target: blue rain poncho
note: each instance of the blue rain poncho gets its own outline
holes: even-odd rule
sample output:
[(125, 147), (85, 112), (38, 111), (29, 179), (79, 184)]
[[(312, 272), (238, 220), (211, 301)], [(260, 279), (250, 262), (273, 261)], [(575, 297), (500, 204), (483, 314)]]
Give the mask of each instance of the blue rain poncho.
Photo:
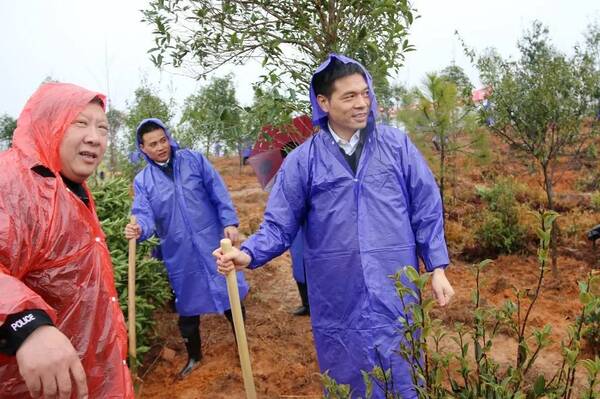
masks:
[[(148, 165), (136, 175), (134, 182), (135, 196), (132, 211), (142, 229), (141, 242), (156, 234), (160, 239), (160, 247), (171, 285), (176, 295), (176, 309), (181, 316), (190, 316), (208, 313), (221, 313), (230, 308), (225, 278), (217, 272), (215, 260), (211, 252), (220, 245), (223, 234), (224, 227), (239, 224), (229, 193), (220, 176), (204, 156), (188, 149), (180, 149), (177, 143), (173, 140), (167, 127), (159, 119), (145, 119), (138, 127), (138, 132), (142, 125), (150, 121), (154, 122), (163, 128), (171, 146), (173, 162), (173, 178), (167, 176), (158, 165), (144, 154)], [(238, 272), (238, 285), (241, 299), (248, 293), (248, 287), (242, 272)]]
[[(444, 235), (441, 197), (435, 180), (426, 162), (405, 133), (395, 128), (375, 124), (376, 103), (371, 90), (371, 107), (368, 132), (355, 176), (327, 128), (327, 115), (320, 108), (311, 87), (313, 123), (321, 127), (320, 131), (288, 155), (278, 175), (268, 201), (263, 221), (258, 232), (247, 240), (241, 247), (252, 256), (251, 269), (260, 266), (282, 253), (290, 246), (301, 224), (304, 232), (304, 257), (313, 331), (319, 366), (339, 383), (350, 384), (355, 395), (364, 396), (365, 388), (360, 370), (371, 371), (375, 365), (392, 370), (394, 390), (406, 399), (416, 397), (410, 373), (411, 366), (398, 355), (402, 334), (399, 320), (404, 310), (389, 276), (406, 265), (416, 266), (420, 256), (428, 271), (448, 265), (449, 261)], [(332, 55), (317, 71), (323, 70), (334, 57), (346, 63), (354, 61), (342, 56)], [(374, 385), (373, 398), (383, 398), (383, 392)], [(365, 69), (367, 84), (372, 88), (371, 78)]]

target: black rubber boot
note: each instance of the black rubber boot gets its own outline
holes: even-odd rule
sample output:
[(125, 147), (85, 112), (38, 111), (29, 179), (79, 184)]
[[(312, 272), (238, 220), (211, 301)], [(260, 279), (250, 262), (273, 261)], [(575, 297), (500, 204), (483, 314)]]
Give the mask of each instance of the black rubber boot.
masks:
[[(233, 321), (233, 317), (231, 309), (229, 309), (224, 311), (224, 314), (231, 326), (232, 332), (237, 345), (237, 338), (235, 332), (235, 326)], [(241, 304), (242, 317), (245, 325), (246, 321), (246, 315), (245, 306)]]
[(188, 360), (186, 364), (177, 375), (180, 380), (186, 377), (195, 369), (199, 366), (202, 357), (201, 348), (201, 341), (199, 327), (199, 316), (192, 316), (190, 317), (180, 316), (178, 324), (185, 344), (188, 355)]
[(200, 365), (200, 360), (194, 360), (193, 358), (189, 358), (187, 363), (180, 371), (177, 375), (177, 379), (181, 380), (185, 379), (188, 375)]
[(302, 301), (302, 305), (293, 311), (292, 314), (296, 316), (301, 316), (310, 315), (310, 308), (308, 300), (307, 284), (303, 283), (297, 282), (298, 290)]

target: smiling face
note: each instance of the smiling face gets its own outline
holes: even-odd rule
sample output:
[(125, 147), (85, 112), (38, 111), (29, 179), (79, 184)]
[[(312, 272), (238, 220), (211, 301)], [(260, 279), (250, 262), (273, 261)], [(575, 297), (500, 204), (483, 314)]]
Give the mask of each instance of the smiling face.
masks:
[(102, 107), (97, 103), (91, 102), (84, 109), (73, 121), (66, 131), (59, 147), (59, 153), (61, 164), (61, 174), (70, 180), (77, 183), (81, 183), (87, 179), (95, 170), (102, 160), (107, 146), (108, 122), (105, 112)]
[(163, 129), (159, 128), (143, 134), (141, 141), (140, 148), (153, 162), (163, 163), (168, 161), (171, 155), (171, 148), (167, 137)]
[(366, 80), (361, 74), (354, 74), (335, 80), (333, 86), (333, 91), (329, 97), (321, 94), (316, 97), (321, 108), (328, 113), (328, 119), (332, 129), (344, 138), (348, 139), (358, 130), (366, 127), (370, 105), (369, 90)]

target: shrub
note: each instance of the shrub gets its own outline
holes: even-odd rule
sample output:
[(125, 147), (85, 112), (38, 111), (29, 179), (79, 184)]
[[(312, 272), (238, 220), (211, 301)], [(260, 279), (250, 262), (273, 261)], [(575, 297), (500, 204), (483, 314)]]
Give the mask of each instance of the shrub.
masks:
[(481, 224), (476, 230), (475, 235), (480, 243), (482, 252), (489, 255), (510, 254), (518, 251), (522, 249), (524, 245), (524, 238), (526, 234), (525, 228), (519, 222), (519, 216), (517, 206), (516, 206), (514, 185), (510, 179), (502, 179), (491, 188), (477, 187), (477, 194), (488, 204), (488, 208), (482, 212), (481, 219)]
[(474, 133), (474, 138), (472, 148), (473, 152), (468, 155), (475, 160), (476, 164), (479, 168), (486, 166), (490, 164), (492, 160), (492, 153), (491, 148), (493, 147), (490, 142), (490, 133), (487, 129), (483, 128), (478, 128)]
[[(584, 320), (585, 328), (583, 334), (583, 336), (586, 340), (589, 346), (593, 351), (595, 355), (600, 355), (600, 303), (597, 303), (597, 306), (591, 308), (590, 312), (587, 313)], [(583, 302), (591, 302), (600, 295), (600, 281), (596, 280), (595, 285), (581, 287), (590, 291), (593, 295), (582, 295), (580, 299)]]
[(600, 190), (600, 172), (596, 166), (591, 168), (583, 168), (582, 172), (576, 182), (576, 186), (577, 190), (587, 192)]
[[(126, 316), (128, 311), (127, 306), (128, 290), (127, 286), (128, 270), (128, 242), (124, 237), (123, 230), (129, 219), (131, 205), (130, 184), (126, 179), (117, 177), (98, 182), (91, 187), (96, 204), (97, 214), (102, 226), (111, 255), (113, 264), (116, 289), (119, 295), (119, 303)], [(154, 310), (163, 306), (171, 298), (171, 291), (162, 262), (150, 257), (150, 252), (156, 244), (156, 240), (150, 240), (137, 245), (136, 261), (136, 330), (138, 362), (140, 362), (143, 354), (148, 351), (150, 340), (154, 337), (153, 327), (155, 322), (153, 318)]]
[(591, 143), (585, 150), (584, 153), (584, 159), (591, 162), (595, 162), (598, 158), (598, 150), (595, 143)]
[(598, 215), (595, 211), (583, 209), (575, 209), (561, 214), (561, 225), (565, 226), (560, 230), (564, 238), (575, 240), (573, 245), (576, 245), (577, 241), (585, 239), (587, 231), (596, 225), (599, 221)]
[(445, 232), (448, 249), (452, 255), (462, 254), (465, 248), (473, 247), (475, 244), (475, 238), (473, 235), (472, 229), (468, 228), (468, 220), (465, 221), (466, 217), (461, 221), (447, 220), (445, 226)]
[(600, 191), (596, 191), (592, 194), (591, 199), (591, 205), (592, 209), (596, 211), (600, 211)]

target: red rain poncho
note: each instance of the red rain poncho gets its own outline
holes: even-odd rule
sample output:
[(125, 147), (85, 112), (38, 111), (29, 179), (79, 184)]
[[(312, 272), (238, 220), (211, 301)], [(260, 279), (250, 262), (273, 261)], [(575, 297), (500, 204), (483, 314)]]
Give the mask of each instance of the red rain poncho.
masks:
[[(111, 259), (89, 190), (83, 183), (90, 199), (89, 208), (74, 194), (68, 190), (58, 173), (60, 169), (59, 145), (68, 126), (93, 98), (105, 96), (70, 84), (51, 83), (42, 85), (29, 100), (19, 118), (13, 140), (13, 148), (0, 154), (0, 253), (0, 326), (8, 315), (31, 309), (42, 309), (51, 316), (57, 328), (69, 338), (79, 355), (86, 373), (90, 398), (133, 398), (131, 378), (125, 360), (127, 352), (127, 334), (114, 283)], [(0, 398), (29, 398), (27, 388), (18, 370), (16, 358), (0, 355)], [(53, 172), (56, 177), (44, 177), (31, 169), (39, 164)]]

